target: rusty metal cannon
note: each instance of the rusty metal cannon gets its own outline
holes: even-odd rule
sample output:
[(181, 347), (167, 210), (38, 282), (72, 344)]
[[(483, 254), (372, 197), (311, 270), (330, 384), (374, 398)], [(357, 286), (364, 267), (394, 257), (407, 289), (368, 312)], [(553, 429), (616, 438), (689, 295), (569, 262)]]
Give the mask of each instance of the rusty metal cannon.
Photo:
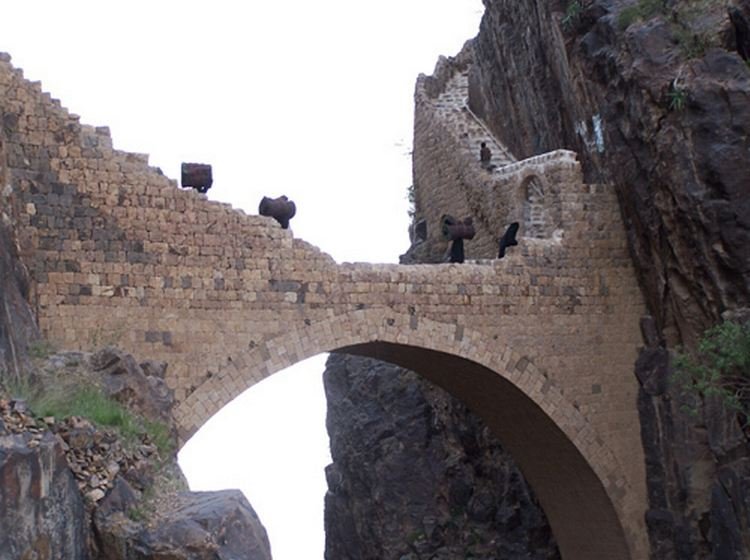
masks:
[(181, 183), (183, 188), (190, 187), (195, 189), (201, 193), (206, 193), (212, 185), (212, 170), (211, 165), (196, 163), (183, 163), (181, 165)]
[(445, 214), (441, 219), (441, 230), (444, 238), (452, 242), (450, 252), (449, 262), (456, 263), (464, 263), (464, 250), (463, 243), (465, 239), (473, 239), (476, 233), (472, 218), (468, 217), (463, 220), (459, 220), (452, 216)]
[(445, 214), (441, 220), (441, 230), (444, 237), (448, 240), (453, 241), (459, 239), (473, 239), (476, 233), (473, 224), (473, 220), (470, 216), (463, 220), (459, 220), (450, 215)]
[(280, 224), (283, 229), (289, 228), (289, 221), (296, 213), (296, 207), (293, 201), (289, 200), (287, 196), (283, 195), (274, 199), (267, 197), (263, 197), (259, 206), (259, 214), (263, 216), (273, 217)]

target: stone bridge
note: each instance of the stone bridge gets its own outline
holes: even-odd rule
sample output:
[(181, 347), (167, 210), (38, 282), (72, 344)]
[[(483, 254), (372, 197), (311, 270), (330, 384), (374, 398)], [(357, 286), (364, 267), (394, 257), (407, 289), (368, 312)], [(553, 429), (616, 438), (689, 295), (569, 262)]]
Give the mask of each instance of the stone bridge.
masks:
[[(641, 339), (637, 322), (645, 310), (632, 267), (614, 193), (604, 187), (584, 184), (574, 152), (559, 151), (512, 164), (493, 175), (494, 187), (478, 195), (489, 208), (499, 200), (531, 230), (532, 213), (523, 213), (533, 179), (548, 189), (544, 215), (554, 216), (554, 233), (523, 237), (504, 259), (428, 265), (340, 264), (267, 218), (249, 215), (191, 191), (182, 191), (142, 156), (113, 150), (107, 129), (87, 127), (11, 66), (8, 57), (0, 57), (0, 167), (3, 219), (15, 225), (23, 258), (32, 276), (30, 292), (43, 333), (62, 348), (85, 348), (114, 342), (138, 355), (168, 361), (168, 382), (180, 400), (175, 413), (183, 442), (225, 404), (262, 379), (309, 356), (334, 351), (371, 356), (408, 367), (450, 391), (480, 414), (514, 457), (542, 503), (565, 559), (646, 558), (645, 485), (633, 366)], [(476, 242), (490, 243), (487, 231)], [(480, 230), (494, 218), (485, 214)]]

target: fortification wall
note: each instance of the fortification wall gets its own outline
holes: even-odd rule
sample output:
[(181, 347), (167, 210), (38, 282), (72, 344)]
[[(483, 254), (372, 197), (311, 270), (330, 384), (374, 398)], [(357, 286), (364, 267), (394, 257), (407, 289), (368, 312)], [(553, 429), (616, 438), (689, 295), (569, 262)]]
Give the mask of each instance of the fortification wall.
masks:
[[(433, 161), (442, 162), (429, 187), (436, 194), (419, 203), (425, 215), (437, 216), (450, 206), (457, 215), (471, 214), (472, 204), (487, 209), (476, 240), (468, 244), (469, 254), (494, 255), (497, 232), (484, 225), (512, 220), (524, 175), (537, 172), (559, 186), (564, 232), (555, 238), (526, 241), (501, 261), (486, 261), (483, 266), (336, 265), (330, 257), (280, 229), (271, 219), (247, 215), (192, 191), (185, 191), (148, 164), (145, 156), (114, 151), (107, 129), (86, 127), (4, 61), (0, 61), (0, 75), (12, 197), (19, 209), (18, 230), (24, 257), (34, 277), (33, 299), (43, 333), (63, 347), (74, 348), (117, 342), (133, 352), (164, 359), (170, 363), (168, 382), (182, 400), (223, 368), (229, 358), (304, 321), (313, 324), (357, 309), (380, 307), (501, 336), (561, 384), (572, 400), (603, 429), (615, 428), (611, 414), (619, 414), (618, 428), (631, 421), (634, 383), (616, 373), (631, 368), (639, 338), (637, 323), (641, 304), (612, 192), (580, 182), (580, 167), (569, 152), (552, 153), (492, 175), (477, 167), (461, 165), (445, 134), (434, 139)], [(448, 166), (468, 177), (462, 189), (448, 172)]]
[[(33, 82), (26, 81), (5, 55), (0, 60), (0, 104), (8, 165), (4, 210), (14, 218), (24, 259), (35, 281), (32, 297), (42, 331), (59, 346), (71, 348), (117, 342), (142, 355), (152, 355), (170, 362), (169, 383), (182, 394), (218, 367), (227, 347), (247, 344), (248, 334), (273, 329), (292, 319), (289, 310), (271, 310), (273, 301), (288, 297), (281, 288), (266, 294), (257, 313), (240, 320), (231, 313), (258, 298), (257, 292), (267, 290), (270, 278), (286, 274), (285, 265), (293, 263), (295, 271), (322, 274), (333, 265), (334, 260), (259, 216), (249, 216), (224, 204), (216, 203), (191, 190), (184, 191), (155, 168), (149, 167), (147, 156), (113, 150), (108, 128), (83, 125)], [(267, 260), (271, 252), (279, 260), (273, 265)], [(140, 316), (140, 325), (134, 325), (133, 315)]]
[(179, 400), (178, 414), (183, 433), (188, 436), (229, 400), (267, 375), (308, 355), (375, 340), (381, 334), (393, 343), (429, 346), (433, 341), (450, 340), (459, 355), (509, 378), (545, 412), (593, 464), (616, 503), (627, 493), (627, 518), (638, 528), (644, 481), (635, 404), (636, 383), (631, 372), (640, 338), (638, 322), (644, 308), (632, 268), (614, 194), (607, 188), (582, 184), (579, 165), (571, 152), (555, 152), (489, 173), (459, 157), (472, 149), (427, 107), (418, 115), (415, 160), (418, 212), (429, 220), (428, 234), (434, 236), (441, 213), (476, 216), (478, 236), (466, 246), (469, 256), (494, 256), (496, 239), (508, 223), (523, 213), (531, 178), (537, 177), (545, 194), (543, 209), (556, 219), (547, 238), (526, 238), (503, 259), (463, 265), (410, 265), (336, 264), (328, 255), (300, 240), (268, 218), (247, 215), (190, 190), (185, 191), (148, 164), (146, 156), (115, 151), (106, 128), (86, 127), (0, 56), (0, 106), (7, 166), (3, 211), (15, 224), (25, 261), (33, 275), (33, 299), (41, 329), (50, 340), (66, 348), (85, 348), (113, 341), (133, 353), (168, 361), (167, 381)]
[[(518, 162), (490, 134), (484, 126), (471, 112), (466, 104), (468, 92), (468, 67), (471, 63), (472, 48), (469, 43), (457, 59), (441, 59), (433, 76), (420, 76), (416, 84), (413, 171), (415, 222), (423, 220), (426, 225), (427, 259), (434, 262), (441, 260), (448, 249), (450, 243), (443, 239), (440, 226), (442, 215), (449, 214), (459, 218), (472, 216), (477, 233), (474, 239), (465, 243), (467, 259), (493, 258), (497, 255), (498, 241), (509, 224), (516, 221), (520, 223), (519, 236), (527, 243), (548, 243), (561, 236), (570, 234), (576, 219), (577, 208), (568, 206), (565, 199), (591, 188), (583, 185), (583, 178), (574, 152), (558, 150)], [(483, 140), (494, 151), (491, 169), (481, 166), (478, 149)]]

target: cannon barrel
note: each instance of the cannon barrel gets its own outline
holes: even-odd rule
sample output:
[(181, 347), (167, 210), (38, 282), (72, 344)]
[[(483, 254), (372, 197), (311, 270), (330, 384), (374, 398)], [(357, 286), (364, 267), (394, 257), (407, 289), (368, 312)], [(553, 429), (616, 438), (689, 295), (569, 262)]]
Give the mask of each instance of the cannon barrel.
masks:
[(212, 185), (212, 170), (211, 165), (196, 163), (183, 163), (181, 165), (181, 181), (182, 187), (190, 187), (194, 188), (204, 194)]
[(289, 220), (296, 214), (296, 207), (293, 201), (289, 200), (286, 196), (283, 195), (275, 199), (263, 196), (259, 206), (259, 215), (272, 217), (280, 223), (283, 229), (287, 229), (289, 225)]
[(468, 217), (463, 220), (459, 220), (447, 214), (441, 218), (441, 230), (444, 238), (450, 241), (454, 241), (460, 239), (473, 239), (476, 234), (472, 218)]

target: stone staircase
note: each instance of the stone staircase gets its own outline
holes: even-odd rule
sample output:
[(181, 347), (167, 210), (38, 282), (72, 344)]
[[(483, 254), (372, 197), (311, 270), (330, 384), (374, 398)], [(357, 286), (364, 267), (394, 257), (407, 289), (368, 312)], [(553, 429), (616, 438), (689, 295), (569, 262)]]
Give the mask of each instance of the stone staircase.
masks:
[(491, 167), (493, 172), (516, 161), (508, 149), (499, 142), (478, 116), (473, 113), (468, 105), (468, 69), (456, 69), (452, 76), (447, 80), (444, 90), (435, 99), (434, 104), (437, 114), (450, 124), (451, 129), (455, 130), (469, 158), (475, 160), (477, 165), (480, 165), (479, 152), (481, 143), (485, 142), (492, 152)]

